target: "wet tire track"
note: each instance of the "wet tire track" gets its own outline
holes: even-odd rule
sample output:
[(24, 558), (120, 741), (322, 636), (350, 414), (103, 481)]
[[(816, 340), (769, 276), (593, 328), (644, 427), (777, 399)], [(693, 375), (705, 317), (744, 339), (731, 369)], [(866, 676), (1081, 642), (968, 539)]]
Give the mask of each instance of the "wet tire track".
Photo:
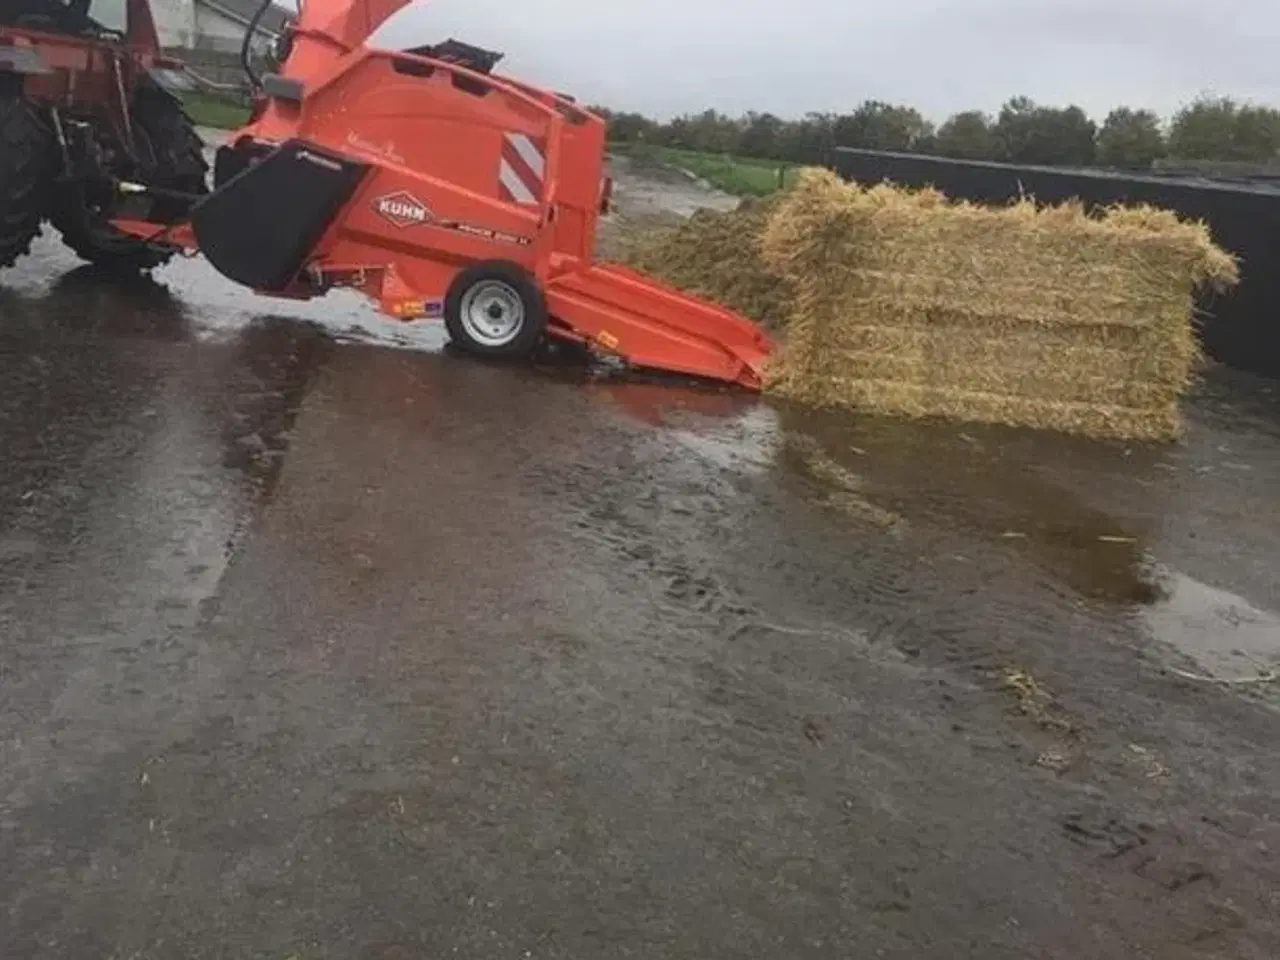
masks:
[[(798, 712), (788, 722), (815, 745), (825, 741), (822, 701), (811, 684), (839, 674), (831, 650), (883, 660), (885, 647), (897, 654), (888, 660), (915, 666), (910, 685), (939, 685), (934, 707), (949, 717), (957, 740), (969, 750), (1019, 756), (1045, 818), (1027, 837), (1031, 850), (1067, 843), (1086, 852), (1081, 866), (1118, 885), (1169, 898), (1169, 916), (1179, 918), (1169, 943), (1193, 948), (1226, 937), (1251, 957), (1277, 932), (1274, 924), (1250, 928), (1225, 892), (1205, 904), (1179, 904), (1201, 884), (1221, 889), (1211, 838), (1200, 828), (1211, 770), (1163, 737), (1160, 744), (1190, 766), (1178, 775), (1193, 782), (1151, 792), (1125, 768), (1126, 753), (1110, 749), (1117, 738), (1149, 734), (1145, 724), (1114, 709), (1157, 708), (1169, 702), (1168, 678), (1133, 661), (1134, 639), (1117, 630), (1109, 604), (1096, 605), (1050, 578), (1015, 572), (1001, 544), (982, 548), (925, 522), (903, 541), (861, 523), (832, 524), (821, 509), (798, 508), (777, 490), (806, 490), (791, 477), (780, 486), (695, 462), (651, 435), (626, 434), (625, 453), (579, 470), (579, 524), (585, 538), (603, 545), (635, 576), (663, 584), (664, 613), (689, 624), (710, 613), (706, 626), (722, 644), (768, 647), (768, 674), (699, 646), (703, 656), (692, 668), (710, 707), (729, 710), (759, 750), (776, 743), (778, 704), (797, 700), (786, 679), (797, 661), (826, 665), (803, 676), (816, 716)], [(1002, 691), (1001, 672), (1018, 663), (1032, 663), (1066, 691), (1051, 703), (1068, 724), (1016, 719)], [(809, 611), (828, 609), (845, 628), (814, 628), (802, 652), (790, 626), (778, 631), (764, 610), (790, 606)], [(1228, 708), (1243, 735), (1229, 735), (1221, 749), (1266, 763), (1248, 729), (1261, 736), (1269, 721), (1244, 707)], [(1064, 729), (1070, 744), (1089, 755), (1065, 780), (1034, 768), (1058, 744)], [(1101, 785), (1126, 812), (1118, 818), (1072, 811), (1074, 799)], [(1108, 677), (1082, 697), (1074, 689), (1084, 656), (1094, 664), (1086, 671)], [(1209, 707), (1198, 695), (1185, 702), (1186, 720)], [(1250, 898), (1255, 921), (1271, 904), (1255, 892)], [(1180, 812), (1171, 820), (1161, 811), (1176, 795)], [(776, 659), (782, 645), (792, 646), (793, 657)], [(1236, 813), (1263, 827), (1246, 806)], [(1238, 922), (1221, 926), (1224, 910)], [(1262, 869), (1267, 861), (1259, 855), (1251, 869)], [(937, 558), (956, 556), (954, 567)]]

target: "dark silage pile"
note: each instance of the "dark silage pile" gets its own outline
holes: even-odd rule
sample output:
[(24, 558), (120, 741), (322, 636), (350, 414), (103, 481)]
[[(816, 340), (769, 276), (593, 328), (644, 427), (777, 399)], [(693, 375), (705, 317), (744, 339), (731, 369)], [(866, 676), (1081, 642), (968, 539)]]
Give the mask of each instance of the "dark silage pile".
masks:
[(618, 258), (622, 263), (693, 295), (716, 302), (750, 318), (775, 334), (782, 331), (794, 295), (792, 285), (768, 269), (760, 258), (759, 245), (765, 226), (779, 201), (775, 198), (744, 200), (733, 212), (702, 210), (674, 226), (657, 227), (641, 233), (622, 246)]

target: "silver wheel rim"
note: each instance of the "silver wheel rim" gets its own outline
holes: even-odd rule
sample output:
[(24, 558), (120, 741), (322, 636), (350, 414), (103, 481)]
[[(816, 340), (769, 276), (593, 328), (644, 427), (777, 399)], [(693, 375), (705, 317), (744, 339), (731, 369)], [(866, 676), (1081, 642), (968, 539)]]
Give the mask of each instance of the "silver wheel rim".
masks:
[(474, 285), (467, 291), (462, 300), (460, 310), (461, 323), (468, 336), (480, 344), (491, 347), (503, 347), (514, 341), (523, 328), (525, 320), (525, 307), (519, 293), (507, 283), (497, 280), (485, 280)]

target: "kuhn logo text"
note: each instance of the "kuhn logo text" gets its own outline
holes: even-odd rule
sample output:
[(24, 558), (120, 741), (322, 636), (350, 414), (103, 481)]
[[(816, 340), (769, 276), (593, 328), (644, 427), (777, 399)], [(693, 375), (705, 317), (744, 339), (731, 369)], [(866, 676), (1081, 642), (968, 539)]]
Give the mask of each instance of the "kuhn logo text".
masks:
[(403, 227), (427, 222), (432, 219), (431, 213), (425, 204), (407, 192), (399, 192), (376, 199), (374, 205), (375, 212), (397, 226)]

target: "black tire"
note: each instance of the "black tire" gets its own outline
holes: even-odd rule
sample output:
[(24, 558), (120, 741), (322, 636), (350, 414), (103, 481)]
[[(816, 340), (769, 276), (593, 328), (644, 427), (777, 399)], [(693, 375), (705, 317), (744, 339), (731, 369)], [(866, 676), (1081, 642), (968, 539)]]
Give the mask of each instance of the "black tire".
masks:
[(39, 234), (50, 189), (54, 140), (52, 132), (42, 121), (32, 106), (15, 89), (0, 90), (0, 268), (10, 267), (29, 251), (32, 240)]
[[(204, 145), (178, 99), (150, 81), (144, 81), (136, 91), (132, 106), (132, 120), (148, 155), (142, 158), (148, 185), (207, 196), (209, 166), (204, 155)], [(169, 261), (177, 251), (154, 246), (121, 233), (74, 199), (53, 212), (50, 218), (68, 247), (83, 259), (112, 272), (133, 273), (153, 269)]]
[[(458, 274), (447, 291), (443, 312), (445, 325), (453, 345), (463, 352), (482, 358), (500, 360), (528, 359), (532, 355), (544, 338), (548, 317), (545, 298), (535, 279), (519, 265), (506, 261), (486, 261), (474, 265)], [(488, 337), (479, 329), (473, 311), (484, 313), (498, 325), (510, 324), (514, 331)], [(520, 313), (500, 318), (492, 311), (512, 311), (517, 303)], [(490, 307), (481, 310), (475, 299), (490, 296)]]

